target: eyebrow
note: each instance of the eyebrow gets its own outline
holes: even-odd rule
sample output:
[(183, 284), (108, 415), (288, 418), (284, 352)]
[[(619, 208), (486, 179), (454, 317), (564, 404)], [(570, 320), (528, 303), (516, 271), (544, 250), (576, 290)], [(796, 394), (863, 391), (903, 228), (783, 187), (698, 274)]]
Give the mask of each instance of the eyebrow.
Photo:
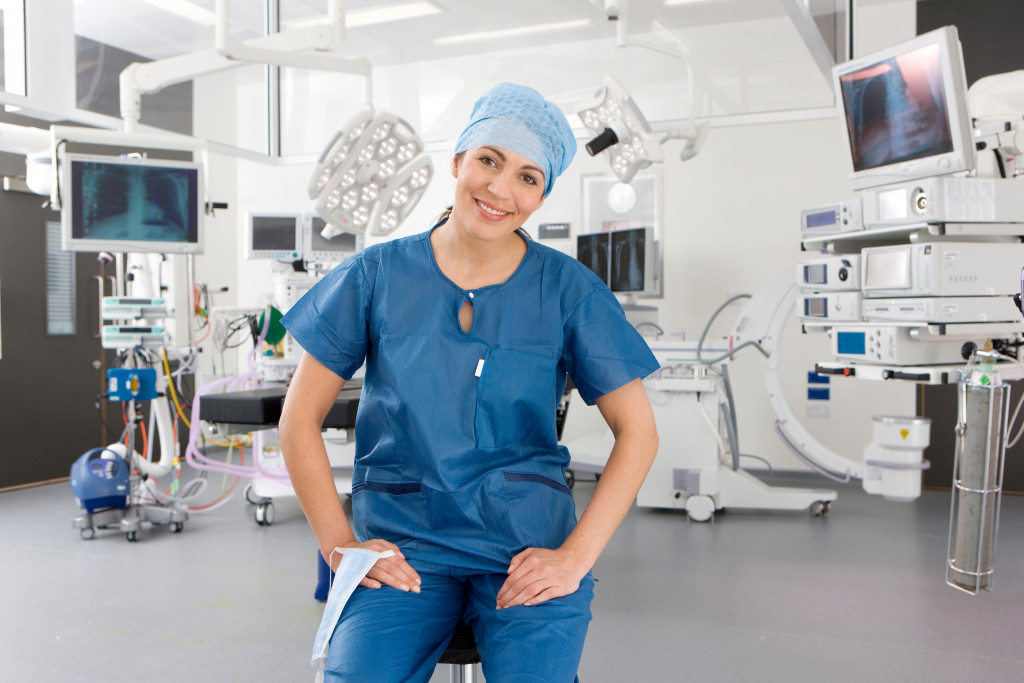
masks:
[[(487, 145), (482, 146), (482, 147), (489, 150), (496, 155), (500, 157), (502, 161), (507, 161), (507, 158), (501, 149)], [(544, 177), (544, 171), (539, 167), (531, 164), (527, 164), (523, 166), (524, 169), (533, 170), (540, 173)]]

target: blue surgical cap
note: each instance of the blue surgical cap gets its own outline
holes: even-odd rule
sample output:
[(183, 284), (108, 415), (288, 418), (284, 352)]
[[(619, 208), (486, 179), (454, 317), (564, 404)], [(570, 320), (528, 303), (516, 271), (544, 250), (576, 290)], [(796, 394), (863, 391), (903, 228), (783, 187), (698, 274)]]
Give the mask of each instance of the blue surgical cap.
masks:
[(469, 123), (456, 142), (455, 155), (482, 145), (491, 145), (502, 148), (529, 159), (543, 167), (545, 178), (544, 196), (549, 195), (555, 179), (570, 165), (577, 148), (576, 141), (568, 122), (559, 107), (547, 101), (533, 88), (505, 82), (497, 85), (478, 99), (474, 106)]

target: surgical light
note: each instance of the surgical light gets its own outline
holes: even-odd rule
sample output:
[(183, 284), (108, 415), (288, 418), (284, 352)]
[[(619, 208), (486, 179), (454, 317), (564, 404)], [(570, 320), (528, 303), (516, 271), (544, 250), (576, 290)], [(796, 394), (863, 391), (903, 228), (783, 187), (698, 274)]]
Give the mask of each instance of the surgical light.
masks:
[(595, 137), (586, 144), (586, 149), (592, 157), (606, 150), (612, 169), (621, 182), (629, 183), (638, 171), (656, 162), (663, 162), (664, 156), (660, 142), (653, 133), (646, 119), (624, 87), (610, 75), (606, 75), (604, 85), (594, 99), (577, 106), (577, 112), (584, 125)]
[(327, 145), (312, 173), (308, 189), (309, 197), (314, 200), (314, 208), (326, 224), (321, 234), (328, 239), (343, 232), (359, 234), (369, 231), (370, 235), (383, 236), (391, 234), (409, 214), (425, 192), (433, 173), (431, 160), (423, 154), (424, 144), (407, 122), (393, 114), (382, 112), (377, 114), (370, 107), (355, 116)]

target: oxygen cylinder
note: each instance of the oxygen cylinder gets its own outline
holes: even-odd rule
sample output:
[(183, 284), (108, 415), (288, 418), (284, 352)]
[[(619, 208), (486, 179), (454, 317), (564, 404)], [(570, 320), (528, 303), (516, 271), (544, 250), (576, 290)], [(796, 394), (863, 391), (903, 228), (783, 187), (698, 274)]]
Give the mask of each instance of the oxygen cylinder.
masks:
[(958, 423), (950, 524), (949, 556), (947, 566), (947, 581), (949, 585), (972, 594), (982, 590), (991, 590), (1002, 482), (1009, 400), (1009, 387), (1001, 382), (991, 363), (983, 362), (962, 376), (958, 388)]

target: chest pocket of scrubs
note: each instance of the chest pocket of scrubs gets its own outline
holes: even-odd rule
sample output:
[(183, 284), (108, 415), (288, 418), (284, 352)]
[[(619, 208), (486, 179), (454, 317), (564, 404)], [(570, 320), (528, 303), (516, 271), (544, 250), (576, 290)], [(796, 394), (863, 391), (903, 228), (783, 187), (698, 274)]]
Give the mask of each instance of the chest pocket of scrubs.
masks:
[(420, 483), (387, 483), (372, 481), (365, 481), (353, 486), (352, 498), (353, 518), (356, 524), (356, 532), (361, 542), (375, 537), (393, 542), (405, 551), (417, 548), (417, 534), (424, 517), (426, 506), (426, 498)]
[(480, 369), (476, 423), (477, 446), (481, 448), (500, 448), (515, 444), (554, 446), (554, 427), (555, 413), (554, 390), (557, 362), (556, 358), (534, 353), (508, 349), (490, 349)]

